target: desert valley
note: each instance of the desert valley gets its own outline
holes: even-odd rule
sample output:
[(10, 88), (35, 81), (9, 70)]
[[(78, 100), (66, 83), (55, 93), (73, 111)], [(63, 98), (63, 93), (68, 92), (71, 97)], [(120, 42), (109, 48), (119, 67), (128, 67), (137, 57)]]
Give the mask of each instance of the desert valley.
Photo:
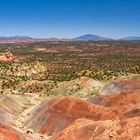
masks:
[(139, 140), (140, 138), (140, 41), (117, 40), (83, 40), (75, 39), (77, 40), (42, 39), (25, 39), (1, 39), (0, 42), (0, 140)]

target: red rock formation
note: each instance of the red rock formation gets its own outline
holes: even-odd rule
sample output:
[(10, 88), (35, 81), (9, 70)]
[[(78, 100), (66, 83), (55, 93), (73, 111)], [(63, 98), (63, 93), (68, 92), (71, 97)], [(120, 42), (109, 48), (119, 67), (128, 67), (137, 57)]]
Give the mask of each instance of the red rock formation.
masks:
[(31, 114), (31, 118), (26, 122), (26, 126), (38, 132), (44, 133), (53, 136), (52, 140), (96, 140), (131, 140), (129, 139), (139, 140), (140, 138), (140, 92), (126, 92), (109, 95), (103, 95), (97, 96), (91, 99), (91, 102), (84, 100), (73, 98), (56, 98), (45, 102)]
[(0, 140), (26, 140), (20, 133), (8, 126), (4, 125), (1, 123), (0, 124)]
[(81, 119), (77, 120), (67, 128), (62, 131), (63, 132), (57, 133), (59, 134), (55, 136), (50, 140), (131, 140), (131, 139), (135, 140), (139, 140), (140, 138), (140, 117), (136, 118), (132, 118), (123, 120), (117, 120), (95, 121), (85, 119)]
[(118, 112), (107, 108), (94, 105), (91, 103), (87, 101), (79, 99), (73, 98), (60, 98), (56, 99), (52, 99), (43, 103), (32, 115), (31, 119), (29, 119), (26, 123), (27, 126), (32, 129), (38, 132), (45, 133), (46, 133), (49, 135), (53, 135), (62, 130), (68, 126), (74, 121), (77, 119), (81, 118), (85, 118), (95, 120), (95, 121), (100, 120), (104, 120), (116, 118)]

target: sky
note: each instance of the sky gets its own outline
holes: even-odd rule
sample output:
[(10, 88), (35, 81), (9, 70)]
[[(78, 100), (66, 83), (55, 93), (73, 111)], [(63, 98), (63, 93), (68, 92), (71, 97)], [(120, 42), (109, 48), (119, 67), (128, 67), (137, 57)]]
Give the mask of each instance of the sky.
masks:
[(71, 38), (86, 34), (95, 34), (100, 35), (106, 37), (116, 38), (120, 38), (126, 36), (140, 36), (140, 0), (0, 0), (0, 36), (5, 36), (24, 35), (41, 38), (57, 37), (62, 38)]

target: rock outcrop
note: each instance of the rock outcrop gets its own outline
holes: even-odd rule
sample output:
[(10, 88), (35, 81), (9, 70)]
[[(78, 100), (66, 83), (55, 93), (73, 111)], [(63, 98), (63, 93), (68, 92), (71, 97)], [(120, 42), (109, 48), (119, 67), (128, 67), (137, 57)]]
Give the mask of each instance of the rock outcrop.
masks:
[(7, 61), (5, 62), (10, 61), (17, 61), (17, 58), (9, 51), (5, 51), (7, 52), (0, 53), (0, 61)]

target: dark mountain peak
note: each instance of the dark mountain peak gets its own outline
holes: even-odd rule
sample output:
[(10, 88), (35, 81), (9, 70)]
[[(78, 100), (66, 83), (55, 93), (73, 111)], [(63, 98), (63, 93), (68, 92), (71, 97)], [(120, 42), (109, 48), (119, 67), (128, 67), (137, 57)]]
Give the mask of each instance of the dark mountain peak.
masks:
[(90, 34), (85, 34), (87, 35), (83, 35), (75, 38), (72, 40), (96, 40), (94, 41), (103, 40), (112, 40), (110, 38), (106, 38), (98, 35)]

